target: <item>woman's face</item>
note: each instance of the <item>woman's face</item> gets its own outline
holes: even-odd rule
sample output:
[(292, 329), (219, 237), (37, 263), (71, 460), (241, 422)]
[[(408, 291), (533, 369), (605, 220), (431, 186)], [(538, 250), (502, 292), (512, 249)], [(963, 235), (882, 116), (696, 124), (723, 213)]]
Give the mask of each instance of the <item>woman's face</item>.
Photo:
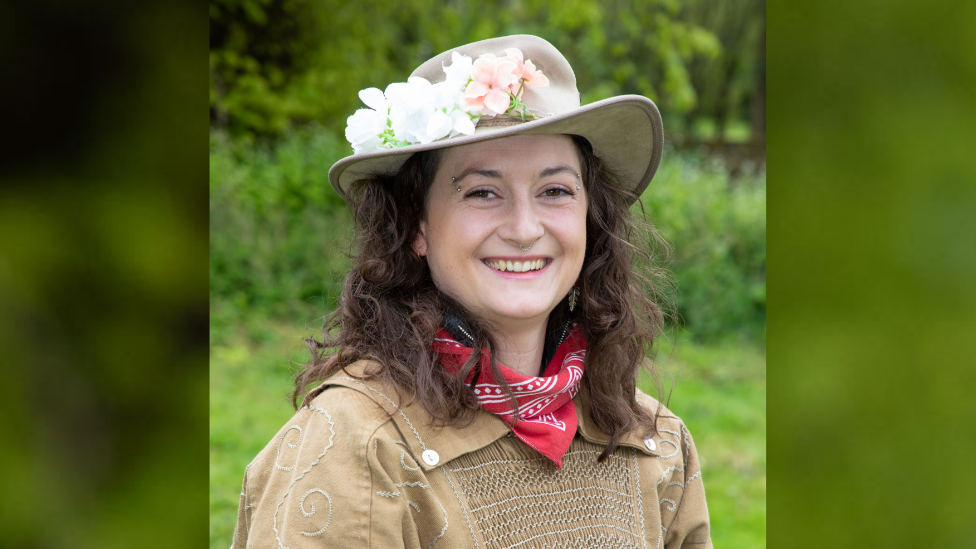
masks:
[(457, 300), (470, 311), (504, 329), (544, 321), (560, 301), (565, 298), (579, 276), (585, 254), (587, 198), (581, 181), (577, 176), (581, 171), (577, 151), (570, 137), (562, 135), (524, 135), (498, 139), (446, 149), (430, 190), (426, 218), (420, 225), (420, 234), (414, 244), (414, 251), (427, 257), (434, 283), (440, 290)]

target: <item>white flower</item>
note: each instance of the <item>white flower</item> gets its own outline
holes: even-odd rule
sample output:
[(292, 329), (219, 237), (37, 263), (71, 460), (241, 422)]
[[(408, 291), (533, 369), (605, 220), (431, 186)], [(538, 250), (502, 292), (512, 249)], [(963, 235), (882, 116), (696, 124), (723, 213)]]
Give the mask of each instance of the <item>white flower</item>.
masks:
[(427, 124), (434, 111), (431, 99), (430, 84), (425, 78), (411, 77), (407, 83), (394, 83), (389, 85), (386, 90), (385, 95), (390, 104), (390, 119), (395, 139), (415, 143), (431, 142), (431, 139), (426, 139), (427, 133)]
[(360, 91), (358, 95), (363, 102), (365, 104), (376, 111), (386, 113), (389, 107), (389, 104), (384, 95), (378, 88), (372, 87)]
[(353, 145), (354, 153), (371, 152), (386, 147), (380, 135), (386, 130), (388, 117), (388, 104), (382, 92), (376, 88), (367, 88), (359, 92), (359, 97), (371, 109), (360, 109), (347, 119), (347, 127), (345, 131), (346, 138)]
[[(470, 135), (474, 133), (474, 124), (471, 114), (462, 109), (463, 91), (469, 80), (472, 63), (471, 58), (453, 52), (451, 66), (443, 68), (447, 77), (445, 81), (433, 84), (421, 77), (410, 77), (407, 82), (390, 84), (383, 93), (378, 88), (368, 88), (359, 92), (359, 98), (371, 109), (361, 109), (347, 119), (346, 138), (352, 143), (355, 153), (369, 152), (384, 148), (392, 148), (411, 143), (426, 144), (436, 140), (461, 134)], [(392, 138), (387, 130), (392, 130)]]
[(471, 58), (460, 54), (456, 52), (452, 52), (452, 65), (445, 67), (441, 64), (446, 76), (446, 82), (461, 91), (466, 86), (470, 77), (473, 62)]
[(475, 125), (469, 113), (459, 109), (455, 109), (449, 113), (453, 123), (451, 132), (449, 137), (453, 137), (459, 134), (472, 135), (475, 130)]
[(430, 117), (427, 123), (426, 133), (421, 140), (421, 143), (433, 141), (448, 136), (453, 128), (453, 119), (441, 110), (436, 110)]
[(374, 151), (383, 147), (383, 141), (379, 135), (386, 129), (387, 117), (385, 113), (370, 109), (359, 109), (351, 116), (347, 118), (347, 126), (345, 132), (346, 139), (352, 144), (355, 153)]
[(406, 83), (394, 83), (387, 88), (385, 96), (390, 105), (390, 119), (395, 139), (415, 143), (426, 144), (436, 140), (462, 133), (469, 134), (473, 133), (473, 126), (469, 115), (458, 110), (461, 98), (461, 91), (455, 85), (445, 82), (431, 85), (425, 78), (413, 77)]

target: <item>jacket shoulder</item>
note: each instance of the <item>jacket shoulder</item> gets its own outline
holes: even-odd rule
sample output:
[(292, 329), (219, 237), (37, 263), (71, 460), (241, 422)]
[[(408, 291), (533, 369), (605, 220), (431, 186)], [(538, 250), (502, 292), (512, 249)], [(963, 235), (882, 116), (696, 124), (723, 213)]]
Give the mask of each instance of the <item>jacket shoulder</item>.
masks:
[(637, 389), (637, 401), (648, 411), (655, 415), (656, 434), (654, 438), (661, 454), (658, 459), (661, 476), (656, 486), (661, 506), (661, 517), (665, 549), (690, 546), (711, 549), (709, 518), (697, 449), (687, 427), (681, 419), (656, 399)]
[[(288, 541), (304, 543), (329, 529), (329, 538), (343, 546), (363, 546), (368, 545), (370, 505), (368, 495), (372, 481), (367, 459), (367, 451), (373, 438), (390, 419), (390, 415), (369, 396), (354, 388), (327, 382), (308, 405), (300, 409), (278, 432), (246, 469), (236, 539), (246, 541), (247, 546), (289, 546)], [(341, 529), (328, 527), (338, 521), (343, 525)]]
[(660, 427), (666, 425), (671, 428), (684, 428), (684, 422), (666, 406), (657, 399), (645, 393), (639, 389), (636, 389), (636, 400), (645, 410), (656, 418), (656, 424)]

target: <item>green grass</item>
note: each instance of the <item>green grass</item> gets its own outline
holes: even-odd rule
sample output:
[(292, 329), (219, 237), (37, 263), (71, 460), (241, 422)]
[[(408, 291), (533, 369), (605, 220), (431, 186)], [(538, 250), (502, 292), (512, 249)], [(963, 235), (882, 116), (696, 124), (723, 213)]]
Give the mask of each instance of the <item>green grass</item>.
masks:
[(303, 338), (311, 333), (303, 331), (303, 322), (273, 321), (263, 317), (242, 315), (235, 320), (229, 313), (229, 308), (217, 302), (211, 309), (210, 442), (210, 547), (226, 549), (230, 546), (236, 522), (240, 491), (245, 467), (294, 413), (288, 399), (293, 386), (291, 377), (296, 365), (305, 359)]
[[(658, 345), (657, 360), (666, 397), (673, 376), (674, 384), (667, 406), (685, 422), (694, 439), (701, 463), (711, 523), (711, 536), (715, 547), (742, 549), (765, 548), (766, 516), (766, 399), (765, 350), (757, 344), (733, 340), (707, 345), (694, 343), (685, 332), (670, 335), (670, 341)], [(656, 392), (648, 376), (642, 376), (638, 384), (643, 391), (653, 396)]]
[[(700, 457), (712, 524), (712, 537), (716, 547), (740, 549), (765, 547), (765, 351), (754, 343), (732, 342), (708, 345), (695, 344), (687, 334), (681, 331), (659, 347), (657, 363), (675, 379), (668, 407), (685, 421), (694, 438)], [(292, 387), (291, 374), (306, 357), (302, 338), (316, 331), (319, 322), (311, 305), (308, 319), (277, 320), (258, 314), (242, 314), (225, 302), (215, 301), (211, 309), (210, 456), (211, 508), (210, 547), (225, 549), (230, 546), (236, 521), (241, 483), (245, 467), (293, 414), (288, 398)], [(648, 378), (641, 378), (641, 390), (656, 395)], [(670, 376), (663, 375), (665, 389), (670, 387)]]

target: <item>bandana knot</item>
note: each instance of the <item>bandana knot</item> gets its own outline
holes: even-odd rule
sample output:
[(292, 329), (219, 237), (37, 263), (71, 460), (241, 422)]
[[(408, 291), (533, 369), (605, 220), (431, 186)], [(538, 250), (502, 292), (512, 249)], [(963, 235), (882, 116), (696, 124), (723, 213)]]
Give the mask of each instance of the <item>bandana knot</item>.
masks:
[[(574, 326), (565, 340), (560, 344), (542, 377), (524, 376), (498, 362), (498, 366), (504, 380), (512, 390), (517, 401), (519, 421), (515, 422), (515, 410), (510, 399), (490, 371), (490, 358), (486, 349), (482, 351), (480, 376), (474, 387), (474, 392), (483, 409), (496, 415), (508, 424), (515, 436), (554, 462), (557, 469), (562, 467), (562, 458), (569, 447), (577, 430), (577, 413), (573, 399), (578, 392), (584, 365), (586, 343), (578, 327)], [(434, 349), (438, 354), (442, 365), (448, 372), (457, 373), (475, 350), (461, 344), (442, 328), (435, 337)], [(469, 386), (475, 374), (473, 369), (464, 380)]]

